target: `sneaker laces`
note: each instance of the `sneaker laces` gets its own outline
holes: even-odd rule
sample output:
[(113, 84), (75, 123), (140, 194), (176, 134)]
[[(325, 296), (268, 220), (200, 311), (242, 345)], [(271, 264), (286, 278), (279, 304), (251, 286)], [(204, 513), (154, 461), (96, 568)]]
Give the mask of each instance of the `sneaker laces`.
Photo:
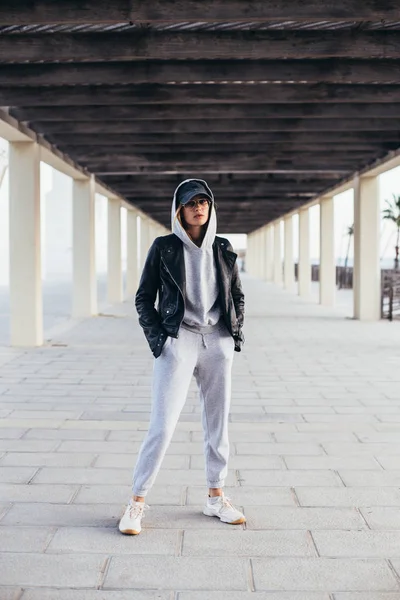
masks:
[(150, 508), (147, 504), (143, 503), (137, 503), (133, 504), (131, 502), (128, 506), (129, 510), (129, 517), (133, 519), (140, 516), (143, 518), (146, 515), (144, 514), (145, 510)]
[(235, 508), (232, 503), (231, 499), (227, 497), (223, 494), (223, 495), (217, 497), (221, 499), (222, 508), (230, 508), (235, 509)]
[(231, 499), (223, 495), (222, 498), (222, 505), (225, 507), (234, 509), (234, 507), (232, 504), (232, 503)]

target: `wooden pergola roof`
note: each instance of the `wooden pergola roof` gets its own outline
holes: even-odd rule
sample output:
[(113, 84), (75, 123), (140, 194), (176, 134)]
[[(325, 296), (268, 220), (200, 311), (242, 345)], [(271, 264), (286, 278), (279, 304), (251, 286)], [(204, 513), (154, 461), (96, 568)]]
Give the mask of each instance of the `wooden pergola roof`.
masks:
[(6, 0), (0, 4), (0, 105), (102, 181), (164, 225), (169, 226), (171, 195), (179, 180), (192, 176), (206, 179), (216, 195), (220, 231), (249, 232), (307, 202), (400, 146), (400, 4), (396, 1), (352, 0), (291, 0), (257, 1), (223, 0), (186, 1), (170, 0), (98, 0), (94, 1)]

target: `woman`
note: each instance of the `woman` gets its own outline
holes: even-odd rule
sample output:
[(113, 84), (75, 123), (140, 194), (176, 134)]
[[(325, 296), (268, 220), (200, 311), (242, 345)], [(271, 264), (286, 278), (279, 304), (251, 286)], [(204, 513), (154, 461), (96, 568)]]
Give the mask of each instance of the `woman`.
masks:
[[(172, 206), (171, 220), (173, 234), (157, 238), (149, 250), (136, 297), (136, 305), (140, 323), (155, 358), (152, 387), (152, 409), (149, 430), (140, 450), (133, 476), (133, 496), (119, 524), (120, 532), (127, 534), (140, 534), (146, 495), (155, 479), (173, 434), (186, 398), (193, 373), (200, 391), (207, 480), (209, 493), (203, 513), (208, 516), (217, 516), (224, 522), (236, 524), (245, 522), (245, 516), (222, 494), (229, 456), (228, 421), (231, 391), (231, 372), (234, 350), (240, 351), (243, 337), (241, 332), (244, 314), (244, 299), (236, 263), (236, 256), (227, 240), (216, 236), (216, 214), (213, 194), (204, 180), (190, 179), (182, 182), (175, 191)], [(158, 310), (154, 305), (158, 293)]]

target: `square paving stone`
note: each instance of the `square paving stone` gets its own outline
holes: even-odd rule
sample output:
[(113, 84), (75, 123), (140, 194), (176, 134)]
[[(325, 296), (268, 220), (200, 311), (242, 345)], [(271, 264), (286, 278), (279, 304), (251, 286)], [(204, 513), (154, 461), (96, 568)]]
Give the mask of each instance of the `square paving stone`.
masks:
[[(78, 494), (74, 499), (74, 504), (96, 504), (100, 503), (111, 504), (115, 504), (119, 502), (126, 505), (132, 495), (131, 484), (126, 484), (122, 486), (96, 485), (82, 486)], [(161, 504), (162, 505), (182, 505), (185, 497), (185, 489), (183, 486), (167, 485), (158, 485), (157, 483), (151, 488), (145, 502), (151, 505)]]
[(400, 508), (384, 507), (361, 507), (360, 511), (370, 527), (373, 529), (400, 529)]
[(137, 442), (127, 442), (121, 441), (117, 442), (107, 441), (87, 441), (81, 440), (77, 441), (73, 440), (66, 440), (68, 441), (63, 441), (57, 449), (58, 452), (86, 452), (98, 454), (105, 453), (103, 454), (115, 453), (119, 454), (132, 453), (136, 453), (139, 451), (141, 443)]
[(331, 600), (329, 594), (309, 592), (305, 593), (299, 592), (208, 592), (191, 592), (178, 592), (178, 600)]
[[(278, 470), (286, 468), (284, 463), (280, 456), (231, 456), (229, 460), (229, 469), (276, 469)], [(204, 468), (205, 460), (203, 456), (195, 455), (191, 456), (190, 465), (191, 469), (199, 469)], [(378, 464), (376, 468), (379, 468)]]
[[(146, 435), (146, 431), (124, 430), (118, 431), (110, 431), (107, 437), (107, 441), (142, 441)], [(184, 431), (175, 430), (172, 440), (172, 442), (190, 442), (190, 432)]]
[(376, 470), (380, 471), (383, 469), (373, 457), (357, 456), (338, 457), (334, 456), (308, 457), (298, 456), (299, 457), (285, 456), (285, 462), (288, 469), (306, 469), (310, 470), (314, 469), (318, 470), (325, 469), (336, 470), (340, 469), (353, 470)]
[(326, 557), (378, 558), (400, 558), (400, 531), (313, 531), (313, 537), (320, 555)]
[(66, 553), (82, 552), (89, 553), (112, 554), (122, 555), (126, 554), (133, 555), (143, 555), (147, 554), (156, 555), (175, 555), (178, 549), (179, 531), (157, 529), (157, 531), (143, 529), (141, 535), (136, 537), (122, 535), (117, 528), (88, 527), (64, 527), (57, 531), (48, 548), (47, 553), (59, 552)]
[[(127, 455), (112, 454), (108, 455), (100, 455), (95, 462), (94, 467), (113, 468), (131, 468), (132, 472), (136, 462), (136, 455)], [(189, 456), (169, 455), (164, 457), (162, 464), (162, 468), (169, 469), (189, 469)]]
[(120, 505), (80, 505), (40, 504), (28, 503), (30, 504), (14, 504), (2, 521), (3, 525), (29, 525), (34, 522), (37, 525), (63, 527), (61, 526), (88, 527), (115, 527), (123, 513), (123, 507)]
[(95, 587), (98, 583), (101, 571), (104, 565), (105, 559), (98, 555), (59, 555), (35, 554), (6, 552), (0, 555), (0, 570), (3, 585), (35, 586), (39, 583), (43, 587), (55, 586), (66, 587)]
[(328, 442), (322, 444), (328, 455), (337, 456), (345, 456), (343, 457), (352, 456), (363, 455), (367, 454), (372, 456), (381, 455), (395, 455), (400, 453), (400, 444), (386, 443), (357, 443), (343, 442), (342, 444), (332, 443)]
[[(393, 559), (390, 561), (395, 570), (398, 577), (399, 579), (400, 577), (400, 560), (398, 559)], [(400, 585), (399, 583), (399, 587), (400, 589)]]
[(340, 469), (338, 472), (345, 485), (349, 487), (400, 487), (400, 470), (394, 471), (363, 471), (359, 472)]
[(236, 445), (238, 455), (261, 455), (265, 456), (270, 455), (276, 455), (287, 456), (291, 455), (300, 456), (311, 456), (322, 455), (323, 452), (320, 446), (316, 444), (303, 444), (259, 443), (244, 443), (238, 442)]
[(55, 452), (51, 453), (37, 452), (33, 453), (21, 452), (10, 452), (1, 459), (1, 466), (35, 466), (39, 467), (44, 466), (57, 467), (89, 467), (96, 457), (96, 454), (87, 454), (57, 453)]
[(55, 530), (50, 527), (39, 527), (35, 526), (25, 527), (6, 526), (4, 525), (0, 527), (0, 552), (36, 552), (40, 553), (44, 551)]
[(2, 586), (0, 583), (0, 599), (3, 600), (19, 600), (21, 597), (22, 592), (21, 588), (17, 587), (10, 587)]
[(42, 588), (38, 589), (27, 589), (20, 600), (172, 600), (171, 592), (158, 590), (152, 591), (146, 590), (132, 591), (134, 590), (124, 591), (108, 591), (100, 589), (96, 590), (70, 589), (47, 589)]
[[(158, 484), (170, 485), (173, 484), (181, 486), (182, 485), (199, 485), (203, 484), (206, 489), (206, 479), (204, 470), (197, 470), (193, 469), (184, 471), (164, 469), (162, 469), (159, 473), (156, 480)], [(230, 469), (225, 481), (227, 486), (236, 484), (236, 473)]]
[(386, 593), (374, 592), (369, 593), (367, 592), (347, 592), (342, 593), (337, 593), (333, 594), (333, 600), (399, 600), (400, 596), (400, 592), (390, 592)]
[(132, 481), (132, 469), (112, 469), (92, 468), (66, 467), (62, 468), (42, 467), (33, 480), (35, 484), (98, 484), (102, 484), (107, 483), (108, 485), (125, 484)]
[(362, 507), (377, 506), (400, 506), (400, 490), (394, 487), (378, 488), (359, 487), (339, 488), (318, 488), (296, 487), (295, 492), (299, 501), (301, 506), (319, 506), (323, 507), (334, 506)]
[(0, 440), (0, 451), (13, 452), (11, 451), (24, 452), (50, 452), (54, 450), (57, 446), (59, 442), (52, 440), (33, 440), (20, 439), (16, 440)]
[(1, 428), (0, 426), (0, 439), (4, 440), (5, 439), (19, 439), (26, 433), (27, 429), (19, 428), (13, 429), (9, 429)]
[[(273, 443), (273, 439), (271, 433), (260, 431), (239, 431), (231, 430), (229, 433), (229, 439), (231, 443), (240, 442), (256, 442)], [(203, 431), (196, 431), (192, 433), (192, 442), (203, 442), (204, 436)]]
[(340, 479), (338, 475), (331, 471), (319, 471), (315, 470), (311, 471), (302, 470), (272, 471), (267, 471), (247, 470), (241, 469), (239, 473), (241, 485), (246, 486), (274, 486), (285, 487), (308, 486), (326, 486), (343, 487), (343, 483)]
[(94, 441), (92, 440), (104, 441), (108, 433), (108, 430), (94, 430), (92, 431), (88, 430), (84, 431), (80, 430), (54, 429), (38, 429), (34, 428), (29, 430), (24, 436), (24, 439), (34, 439), (43, 440), (47, 439), (58, 440), (77, 440)]
[(216, 557), (233, 556), (246, 556), (250, 557), (263, 556), (316, 556), (315, 548), (311, 538), (306, 532), (292, 531), (248, 531), (235, 530), (231, 531), (208, 531), (202, 534), (197, 531), (185, 531), (182, 550), (182, 556), (212, 556)]
[(245, 507), (245, 513), (247, 520), (247, 529), (288, 529), (294, 530), (298, 529), (303, 530), (328, 529), (366, 529), (365, 523), (358, 511), (353, 508), (330, 508), (280, 507), (270, 506), (267, 510), (264, 506), (257, 507), (253, 506)]
[[(244, 486), (228, 487), (223, 488), (227, 497), (231, 498), (233, 503), (243, 506), (296, 506), (296, 501), (294, 495), (289, 487), (254, 487)], [(192, 486), (187, 488), (187, 505), (202, 505), (207, 497), (207, 493), (204, 487), (196, 487)]]
[[(155, 506), (146, 513), (146, 519), (143, 523), (143, 527), (150, 529), (184, 529), (211, 530), (215, 529), (220, 530), (226, 530), (227, 524), (222, 522), (217, 518), (213, 518), (203, 515), (203, 505), (200, 506)], [(243, 529), (243, 525), (237, 525), (236, 528)]]
[(233, 558), (216, 560), (207, 558), (171, 557), (150, 557), (123, 556), (119, 557), (113, 557), (103, 585), (104, 589), (114, 588), (147, 589), (151, 588), (189, 590), (247, 590), (247, 575), (248, 563), (245, 559)]
[(277, 443), (306, 443), (310, 444), (315, 443), (319, 444), (323, 442), (341, 441), (356, 442), (357, 440), (353, 432), (329, 431), (323, 431), (325, 432), (313, 433), (281, 433), (277, 432), (275, 436)]
[(21, 484), (28, 483), (33, 477), (37, 470), (36, 468), (28, 467), (0, 467), (0, 483)]
[(78, 486), (60, 485), (37, 485), (33, 484), (29, 485), (17, 484), (12, 484), (2, 483), (0, 486), (0, 501), (19, 502), (35, 502), (68, 503), (77, 491)]
[(324, 558), (295, 559), (291, 558), (264, 559), (258, 558), (252, 560), (255, 585), (255, 590), (309, 591), (375, 591), (400, 591), (396, 578), (385, 561), (381, 560), (332, 559)]
[(386, 470), (400, 469), (400, 458), (399, 456), (389, 455), (391, 456), (378, 454), (376, 458), (380, 465)]

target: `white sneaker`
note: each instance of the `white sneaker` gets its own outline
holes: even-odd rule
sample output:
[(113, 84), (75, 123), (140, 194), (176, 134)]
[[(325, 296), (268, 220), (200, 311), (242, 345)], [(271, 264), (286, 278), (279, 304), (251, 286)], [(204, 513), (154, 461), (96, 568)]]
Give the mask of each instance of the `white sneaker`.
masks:
[(136, 502), (131, 499), (119, 523), (119, 531), (124, 534), (133, 535), (138, 535), (141, 531), (141, 521), (144, 515), (144, 510), (150, 507), (143, 502)]
[(221, 521), (230, 524), (240, 524), (246, 522), (245, 516), (237, 509), (233, 506), (229, 498), (224, 495), (216, 497), (219, 499), (213, 503), (210, 502), (210, 498), (208, 497), (206, 505), (203, 510), (203, 514), (207, 516), (214, 516), (220, 518)]

